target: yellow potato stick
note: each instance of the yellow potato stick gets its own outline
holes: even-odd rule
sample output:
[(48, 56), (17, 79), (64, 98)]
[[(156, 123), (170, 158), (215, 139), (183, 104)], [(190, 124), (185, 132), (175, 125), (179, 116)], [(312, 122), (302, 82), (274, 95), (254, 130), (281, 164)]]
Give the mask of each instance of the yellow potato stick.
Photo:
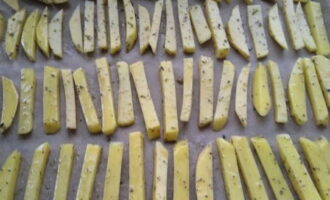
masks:
[(190, 177), (189, 172), (189, 146), (188, 141), (184, 140), (176, 143), (173, 148), (173, 171), (174, 175), (173, 180), (173, 200), (189, 200), (190, 189), (189, 184)]
[(168, 173), (167, 175), (168, 167), (168, 152), (166, 148), (159, 142), (155, 142), (154, 153), (154, 162), (153, 183), (153, 200), (162, 200), (167, 199), (167, 181)]

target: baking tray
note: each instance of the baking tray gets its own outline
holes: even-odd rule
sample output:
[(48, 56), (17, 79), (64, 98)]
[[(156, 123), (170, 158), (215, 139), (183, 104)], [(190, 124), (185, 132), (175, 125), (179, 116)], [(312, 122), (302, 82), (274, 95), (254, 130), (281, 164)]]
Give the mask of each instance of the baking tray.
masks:
[[(83, 4), (84, 1), (70, 0), (70, 4), (55, 6), (50, 6), (50, 16), (54, 15), (59, 9), (64, 8), (64, 24), (63, 43), (64, 55), (63, 59), (45, 58), (38, 49), (36, 63), (30, 63), (20, 48), (17, 60), (11, 62), (4, 53), (4, 42), (1, 43), (0, 54), (0, 73), (14, 80), (18, 90), (20, 85), (20, 69), (27, 67), (35, 68), (37, 75), (37, 91), (34, 131), (29, 135), (24, 137), (17, 135), (17, 115), (12, 127), (5, 134), (0, 136), (0, 163), (2, 163), (10, 152), (16, 149), (22, 152), (23, 158), (16, 193), (16, 199), (23, 199), (30, 164), (35, 148), (43, 142), (49, 142), (51, 146), (51, 152), (41, 191), (40, 199), (52, 199), (54, 190), (60, 145), (64, 143), (74, 143), (76, 148), (76, 154), (68, 199), (75, 199), (86, 144), (100, 144), (103, 148), (102, 159), (94, 188), (93, 199), (102, 199), (104, 178), (106, 169), (108, 146), (111, 141), (120, 141), (125, 144), (125, 148), (122, 172), (120, 199), (128, 199), (128, 185), (129, 181), (128, 168), (128, 134), (133, 131), (141, 131), (145, 133), (144, 123), (134, 87), (133, 92), (134, 109), (136, 118), (135, 125), (125, 128), (119, 128), (113, 136), (109, 138), (101, 134), (92, 135), (87, 131), (79, 103), (77, 105), (78, 126), (76, 132), (68, 132), (65, 127), (65, 114), (64, 93), (61, 87), (61, 116), (62, 128), (56, 135), (46, 135), (43, 130), (42, 121), (42, 100), (43, 68), (46, 64), (60, 68), (67, 68), (76, 69), (82, 66), (86, 71), (91, 91), (99, 116), (101, 112), (99, 94), (94, 60), (105, 55), (111, 65), (111, 73), (115, 99), (117, 99), (118, 85), (116, 69), (114, 65), (117, 61), (123, 60), (130, 63), (140, 60), (144, 62), (151, 93), (160, 121), (162, 121), (161, 91), (159, 80), (159, 63), (163, 60), (171, 60), (175, 69), (176, 80), (182, 79), (183, 69), (182, 65), (184, 57), (194, 57), (194, 87), (192, 119), (186, 124), (180, 124), (180, 130), (179, 139), (188, 139), (190, 146), (191, 175), (190, 186), (191, 199), (196, 199), (194, 181), (195, 164), (199, 153), (205, 144), (212, 142), (218, 137), (229, 138), (233, 135), (254, 136), (263, 136), (270, 140), (277, 157), (277, 149), (275, 145), (275, 135), (279, 133), (290, 133), (296, 143), (299, 137), (303, 136), (313, 139), (323, 135), (329, 138), (329, 129), (316, 127), (309, 102), (307, 103), (309, 121), (303, 126), (297, 126), (290, 117), (286, 125), (279, 125), (274, 122), (273, 110), (264, 118), (259, 117), (251, 105), (250, 85), (248, 99), (248, 126), (243, 129), (234, 113), (234, 103), (231, 104), (228, 124), (222, 131), (214, 132), (211, 127), (199, 129), (197, 125), (198, 121), (198, 109), (199, 89), (197, 67), (198, 60), (201, 55), (210, 56), (215, 60), (215, 79), (214, 90), (216, 99), (218, 92), (223, 61), (215, 59), (213, 47), (211, 41), (201, 47), (196, 40), (196, 53), (189, 55), (183, 54), (178, 24), (176, 24), (177, 35), (178, 53), (175, 57), (167, 56), (163, 49), (165, 34), (165, 17), (163, 13), (157, 54), (153, 55), (150, 50), (141, 57), (138, 44), (128, 53), (122, 48), (121, 52), (114, 56), (98, 50), (94, 53), (89, 55), (79, 54), (73, 47), (68, 28), (68, 20), (77, 4)], [(304, 50), (297, 52), (291, 49), (282, 51), (266, 33), (271, 54), (261, 62), (271, 59), (279, 64), (284, 83), (286, 87), (293, 64), (299, 56), (312, 56)], [(251, 50), (251, 76), (254, 71), (257, 61), (254, 53), (251, 36), (247, 24), (246, 4), (241, 0), (234, 0), (229, 4), (224, 2), (220, 4), (220, 10), (223, 21), (227, 23), (233, 7), (239, 3), (246, 34), (248, 38), (248, 44)], [(152, 198), (153, 146), (156, 141), (149, 141), (145, 136), (145, 158), (146, 190), (147, 200)], [(222, 178), (219, 167), (218, 154), (213, 144), (214, 182), (215, 199), (221, 200), (226, 199)], [(235, 80), (242, 67), (249, 63), (232, 49), (227, 59), (234, 63), (236, 67)], [(172, 199), (173, 163), (171, 154), (173, 143), (167, 143), (166, 146), (170, 153), (168, 184), (168, 199)], [(329, 33), (330, 19), (330, 1), (321, 1), (325, 21)], [(273, 2), (254, 0), (255, 4), (262, 4), (265, 28), (269, 27), (266, 18), (268, 9), (272, 6)], [(37, 8), (43, 9), (44, 5), (35, 1), (29, 0), (20, 2), (29, 12)], [(146, 6), (152, 17), (154, 1), (146, 0), (132, 0), (136, 11), (138, 3)], [(119, 3), (122, 41), (124, 45), (125, 32), (123, 6)], [(182, 96), (182, 85), (177, 81), (176, 86), (177, 92), (178, 114), (181, 110)], [(7, 18), (14, 13), (0, 0), (0, 10)], [(275, 199), (271, 191), (268, 183), (264, 180), (270, 199)], [(200, 0), (189, 0), (190, 5), (204, 3)], [(176, 1), (174, 1), (174, 12), (177, 20), (177, 12)], [(288, 38), (286, 26), (284, 26), (287, 38)], [(235, 99), (235, 92), (231, 98)]]

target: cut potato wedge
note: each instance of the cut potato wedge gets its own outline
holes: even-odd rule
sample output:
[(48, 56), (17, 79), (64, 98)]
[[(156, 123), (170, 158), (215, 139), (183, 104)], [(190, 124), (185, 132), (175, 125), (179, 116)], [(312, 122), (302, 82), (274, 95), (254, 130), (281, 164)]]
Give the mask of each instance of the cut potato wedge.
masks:
[(266, 174), (268, 181), (270, 184), (273, 192), (276, 198), (276, 199), (280, 199), (293, 200), (295, 199), (282, 172), (270, 145), (266, 139), (261, 137), (252, 137), (251, 141), (256, 151), (262, 166)]
[(211, 123), (213, 119), (213, 102), (214, 94), (213, 90), (214, 80), (214, 65), (213, 61), (210, 57), (202, 56), (201, 56), (199, 60), (199, 72), (200, 90), (199, 111), (199, 121), (198, 126), (200, 127), (204, 127)]
[(40, 12), (39, 10), (35, 10), (27, 17), (22, 33), (21, 42), (23, 49), (26, 55), (29, 59), (30, 61), (34, 62), (36, 58), (36, 30), (37, 24), (40, 18)]
[(277, 144), (282, 162), (284, 163), (285, 168), (288, 173), (291, 182), (300, 199), (303, 200), (311, 200), (309, 199), (318, 200), (322, 200), (303, 162), (292, 141), (290, 136), (287, 134), (280, 134), (276, 136)]
[(81, 20), (81, 16), (80, 5), (78, 5), (74, 11), (69, 21), (69, 27), (71, 38), (72, 41), (74, 46), (78, 52), (83, 53), (84, 51), (83, 44), (82, 27)]
[(173, 0), (165, 0), (166, 16), (166, 25), (165, 40), (164, 49), (165, 47), (165, 52), (170, 55), (176, 55), (177, 48), (176, 33), (174, 15), (172, 1)]
[(132, 132), (134, 133), (130, 133), (129, 138), (129, 200), (134, 200), (136, 199), (143, 200), (146, 198), (145, 189), (145, 181), (144, 160), (144, 149), (143, 134), (140, 132)]
[(220, 58), (221, 59), (226, 57), (229, 52), (230, 48), (223, 23), (221, 17), (219, 8), (217, 3), (213, 0), (206, 0), (205, 5), (207, 20), (211, 30), (213, 43), (214, 43), (215, 53), (216, 58)]
[(2, 166), (0, 170), (0, 178), (1, 176), (0, 183), (0, 199), (9, 200), (14, 200), (15, 198), (15, 191), (16, 187), (17, 179), (19, 175), (21, 162), (21, 153), (16, 150), (15, 150), (7, 157)]
[(235, 150), (232, 144), (224, 139), (220, 138), (219, 137), (216, 141), (222, 173), (224, 181), (226, 194), (228, 200), (244, 200), (244, 194), (240, 176), (239, 171)]
[(193, 58), (184, 58), (183, 65), (184, 65), (183, 92), (183, 96), (182, 105), (181, 109), (180, 120), (184, 122), (188, 122), (190, 120), (192, 107), (193, 89), (194, 69), (193, 62)]
[(86, 77), (85, 72), (82, 68), (79, 68), (73, 72), (73, 76), (76, 90), (79, 98), (80, 104), (82, 108), (83, 113), (87, 127), (90, 133), (97, 133), (101, 131), (102, 131), (101, 125), (97, 115), (96, 109), (91, 96), (88, 85)]
[(123, 143), (117, 142), (111, 142), (109, 146), (108, 157), (107, 168), (105, 178), (103, 196), (103, 200), (119, 200), (120, 189), (121, 177), (122, 164), (124, 147)]
[(325, 100), (324, 99), (322, 92), (321, 87), (318, 80), (316, 72), (315, 67), (311, 59), (307, 58), (304, 58), (304, 72), (306, 83), (307, 92), (312, 106), (314, 117), (317, 126), (318, 125), (327, 126), (329, 122), (329, 115)]
[(242, 126), (245, 127), (247, 126), (247, 99), (249, 76), (250, 68), (251, 67), (247, 66), (243, 68), (242, 68), (237, 81), (235, 103), (235, 112)]
[(53, 134), (57, 132), (58, 132), (61, 127), (60, 116), (60, 70), (54, 67), (49, 66), (45, 66), (44, 68), (44, 72), (43, 99), (43, 124), (45, 133), (49, 134)]
[(327, 57), (320, 55), (316, 55), (318, 56), (314, 56), (312, 59), (315, 65), (315, 67), (318, 77), (319, 82), (322, 89), (325, 100), (328, 107), (329, 109), (330, 107), (330, 67), (329, 69), (330, 64), (330, 60), (326, 58)]
[(88, 200), (92, 199), (94, 186), (96, 175), (98, 171), (99, 165), (101, 160), (102, 148), (101, 146), (97, 145), (88, 144), (86, 148), (83, 165), (81, 171), (80, 179), (77, 191), (76, 200)]
[(288, 85), (288, 94), (289, 106), (291, 114), (294, 120), (297, 124), (302, 125), (306, 123), (308, 119), (307, 115), (306, 100), (305, 81), (303, 68), (304, 62), (303, 64), (303, 59), (299, 58), (296, 62), (291, 72)]
[(126, 62), (120, 61), (121, 62), (117, 62), (118, 78), (119, 82), (118, 101), (118, 114), (117, 119), (119, 127), (120, 126), (129, 126), (135, 123), (134, 108), (132, 98), (132, 92), (130, 79), (129, 68), (128, 64)]
[(228, 37), (229, 41), (233, 48), (235, 48), (244, 58), (249, 59), (250, 55), (249, 50), (247, 44), (247, 42), (243, 27), (239, 6), (235, 6), (232, 11), (232, 13), (227, 25), (227, 29)]
[(100, 50), (106, 50), (108, 49), (107, 34), (106, 14), (105, 9), (105, 5), (106, 1), (102, 0), (97, 0), (97, 4), (96, 8), (97, 12), (97, 45)]
[(6, 131), (6, 130), (10, 128), (15, 118), (16, 113), (18, 105), (19, 97), (19, 96), (13, 81), (2, 75), (3, 98), (3, 102), (1, 119), (0, 124), (0, 133), (2, 133)]
[(175, 80), (173, 67), (171, 61), (162, 61), (160, 64), (160, 75), (163, 98), (162, 103), (163, 101), (163, 110), (164, 128), (164, 132), (163, 136), (165, 141), (176, 141), (177, 137), (179, 133), (178, 117), (177, 112), (177, 104), (176, 93)]
[(154, 162), (153, 183), (153, 200), (162, 200), (167, 199), (167, 181), (168, 173), (167, 175), (168, 167), (168, 152), (166, 148), (159, 142), (155, 142), (154, 155)]
[(189, 200), (190, 189), (189, 184), (190, 175), (189, 174), (189, 146), (188, 141), (184, 140), (176, 143), (173, 148), (173, 171), (174, 175), (173, 180), (173, 200)]
[(118, 0), (108, 0), (108, 13), (109, 21), (108, 19), (109, 24), (110, 46), (110, 53), (113, 54), (114, 54), (120, 51), (121, 47), (121, 43), (120, 30), (119, 23), (118, 4)]
[(133, 48), (137, 38), (137, 29), (135, 13), (134, 8), (132, 4), (131, 0), (123, 0), (124, 4), (125, 13), (126, 21), (126, 50), (128, 51), (132, 49)]
[(83, 45), (84, 53), (89, 53), (94, 52), (95, 48), (95, 43), (94, 24), (95, 6), (94, 1), (85, 1), (84, 16), (84, 40), (83, 38), (84, 43)]
[(49, 16), (48, 6), (47, 8), (46, 6), (41, 15), (38, 23), (36, 29), (36, 41), (43, 54), (48, 57), (50, 53), (49, 52), (49, 33), (48, 14)]
[(70, 69), (62, 69), (61, 72), (63, 83), (65, 96), (66, 112), (66, 125), (67, 129), (74, 130), (76, 129), (76, 103), (75, 98), (74, 83), (73, 79), (72, 70)]
[(18, 134), (27, 134), (31, 132), (33, 128), (34, 122), (34, 109), (35, 105), (36, 81), (36, 76), (35, 71), (31, 68), (24, 68), (21, 70), (21, 74), (20, 81), (21, 79), (20, 94), (19, 110), (18, 129)]
[(221, 79), (218, 96), (217, 101), (216, 109), (214, 114), (213, 123), (213, 130), (218, 131), (224, 128), (226, 124), (227, 124), (231, 99), (232, 89), (234, 81), (235, 71), (235, 67), (230, 61), (226, 60), (223, 63), (223, 68), (222, 72)]
[(278, 5), (276, 3), (269, 11), (268, 18), (268, 22), (270, 34), (271, 36), (278, 45), (284, 49), (288, 49), (287, 41), (286, 40), (281, 22), (278, 9)]
[(63, 15), (63, 10), (60, 10), (51, 20), (49, 24), (49, 29), (48, 33), (49, 41), (49, 45), (51, 49), (55, 56), (62, 58), (63, 54), (62, 45), (62, 33)]
[(285, 123), (288, 121), (287, 112), (287, 108), (285, 94), (284, 90), (281, 76), (279, 68), (277, 64), (278, 63), (272, 62), (274, 61), (269, 60), (267, 66), (268, 64), (268, 67), (270, 78), (272, 85), (273, 96), (274, 106), (274, 112), (275, 122), (280, 123)]
[(152, 22), (149, 37), (149, 44), (154, 54), (156, 53), (158, 41), (159, 35), (160, 26), (162, 13), (163, 5), (163, 0), (157, 0), (159, 1), (155, 2), (154, 11), (152, 19)]
[(71, 174), (72, 170), (74, 155), (74, 145), (72, 144), (62, 144), (60, 148), (60, 155), (59, 155), (57, 175), (55, 187), (53, 200), (63, 200), (67, 199), (70, 185)]
[(269, 199), (265, 187), (255, 160), (255, 159), (251, 150), (249, 142), (247, 138), (242, 136), (233, 136), (231, 139), (237, 155), (239, 167), (243, 177), (244, 181), (246, 184), (248, 192), (250, 199), (267, 200)]
[(315, 52), (316, 50), (316, 45), (310, 29), (307, 22), (305, 17), (304, 12), (300, 3), (299, 2), (296, 8), (296, 15), (298, 22), (299, 26), (302, 36), (304, 44), (307, 50), (311, 52)]
[(263, 23), (262, 9), (260, 5), (249, 5), (248, 7), (247, 5), (248, 19), (248, 24), (252, 37), (257, 58), (260, 59), (265, 57), (268, 56), (269, 52), (265, 31)]
[(23, 9), (17, 12), (8, 19), (7, 24), (6, 38), (5, 45), (5, 49), (6, 53), (10, 60), (15, 60), (17, 56), (17, 53), (20, 39), (21, 39), (22, 32), (25, 21), (26, 15), (26, 11), (27, 10)]
[(6, 27), (5, 22), (6, 20), (4, 16), (0, 13), (0, 43), (2, 41), (5, 31)]
[(212, 200), (214, 196), (213, 185), (213, 163), (212, 148), (212, 144), (208, 144), (202, 151), (199, 155), (198, 158), (196, 165), (196, 174), (195, 181), (196, 193), (197, 199)]
[(102, 113), (102, 132), (106, 135), (112, 135), (117, 128), (117, 124), (113, 97), (113, 91), (111, 83), (111, 75), (108, 64), (107, 59), (104, 57), (95, 60), (98, 79), (101, 97)]
[(40, 199), (40, 195), (41, 187), (43, 183), (44, 175), (48, 160), (50, 152), (50, 145), (47, 143), (43, 143), (45, 144), (42, 144), (35, 150), (31, 164), (27, 181), (25, 189), (24, 200), (38, 200)]
[(263, 64), (259, 63), (256, 69), (253, 79), (252, 91), (252, 95), (253, 105), (259, 115), (264, 117), (268, 114), (271, 108), (271, 99), (269, 90), (268, 85), (268, 81), (267, 72), (265, 67)]
[(149, 139), (155, 139), (160, 137), (160, 124), (155, 108), (150, 92), (145, 72), (144, 67), (143, 61), (139, 61), (130, 65), (130, 70), (135, 86), (140, 104), (144, 120), (147, 133)]
[(19, 11), (20, 9), (19, 0), (3, 0), (4, 4), (5, 3), (11, 8), (16, 11)]
[(304, 8), (309, 26), (311, 28), (311, 32), (315, 41), (317, 49), (316, 52), (317, 54), (326, 56), (330, 55), (330, 45), (326, 26), (323, 17), (322, 13), (321, 4), (318, 2), (313, 1), (309, 1), (309, 2), (305, 4)]
[(192, 24), (197, 38), (199, 43), (202, 44), (206, 42), (211, 39), (212, 35), (208, 25), (205, 17), (201, 6), (196, 4), (191, 7), (189, 11), (190, 11), (190, 15)]
[(138, 6), (139, 20), (139, 49), (141, 54), (142, 54), (148, 49), (149, 45), (149, 38), (151, 25), (150, 24), (150, 18), (148, 10), (144, 7), (140, 5)]
[(328, 168), (330, 169), (330, 157), (328, 156), (330, 152), (330, 145), (327, 139), (323, 136), (320, 137), (320, 138), (315, 141), (319, 147), (321, 152), (323, 156), (323, 158), (327, 163)]
[(188, 0), (178, 0), (177, 3), (178, 13), (179, 25), (181, 34), (181, 38), (182, 42), (183, 50), (185, 53), (194, 53), (195, 51), (195, 43), (193, 35), (193, 32), (189, 15), (189, 9)]

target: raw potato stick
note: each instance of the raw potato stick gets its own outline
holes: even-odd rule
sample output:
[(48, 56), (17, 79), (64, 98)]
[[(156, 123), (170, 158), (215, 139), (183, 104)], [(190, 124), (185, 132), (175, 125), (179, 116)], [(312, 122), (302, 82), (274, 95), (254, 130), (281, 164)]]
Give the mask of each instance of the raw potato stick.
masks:
[(268, 84), (267, 72), (265, 67), (263, 64), (259, 63), (256, 69), (253, 79), (252, 91), (252, 95), (253, 105), (259, 115), (264, 117), (268, 114), (271, 108), (271, 99)]
[(205, 4), (207, 21), (208, 21), (211, 30), (213, 43), (214, 43), (215, 53), (216, 58), (220, 58), (221, 59), (226, 57), (229, 52), (230, 48), (223, 23), (221, 17), (219, 8), (217, 4), (218, 3), (213, 0), (206, 0)]
[(235, 71), (235, 67), (230, 61), (226, 60), (225, 60), (223, 64), (223, 69), (221, 77), (221, 82), (220, 84), (218, 96), (216, 108), (214, 115), (213, 122), (213, 130), (218, 131), (224, 128), (227, 123), (228, 119), (230, 105), (231, 99), (232, 89), (234, 81)]
[(286, 40), (281, 22), (278, 9), (278, 5), (277, 3), (269, 10), (268, 19), (269, 31), (271, 36), (279, 46), (280, 46), (284, 49), (288, 49), (287, 41)]
[(208, 25), (205, 17), (201, 6), (199, 5), (193, 5), (189, 10), (192, 23), (195, 33), (199, 43), (202, 44), (206, 42), (211, 39), (211, 32)]
[(93, 1), (85, 1), (84, 18), (84, 53), (90, 53), (94, 51), (95, 50), (95, 46), (94, 27), (94, 21), (95, 5)]
[(115, 112), (113, 96), (113, 91), (111, 83), (111, 74), (107, 61), (108, 60), (104, 57), (95, 60), (98, 79), (101, 97), (102, 113), (102, 132), (106, 135), (112, 135), (116, 129), (117, 127), (116, 115)]
[(105, 7), (105, 2), (107, 1), (101, 0), (97, 0), (97, 22), (97, 45), (100, 50), (106, 50), (108, 49), (107, 32), (106, 18)]
[(157, 49), (158, 40), (159, 36), (159, 32), (161, 20), (163, 5), (163, 0), (159, 0), (155, 3), (154, 10), (154, 11), (152, 19), (152, 23), (151, 27), (148, 41), (154, 55)]
[(184, 140), (176, 143), (173, 148), (173, 179), (173, 200), (189, 200), (190, 189), (189, 186), (189, 181), (190, 177), (189, 172), (189, 146), (188, 141)]
[(134, 8), (132, 4), (131, 0), (123, 0), (124, 4), (125, 13), (126, 21), (126, 50), (128, 51), (132, 49), (133, 48), (137, 38), (137, 30), (135, 13)]
[(330, 60), (326, 58), (327, 57), (321, 55), (317, 55), (317, 56), (312, 57), (313, 63), (314, 61), (316, 71), (318, 76), (318, 79), (320, 83), (327, 106), (330, 108), (330, 75), (329, 77), (330, 71), (330, 67), (329, 69), (330, 64)]
[(299, 2), (296, 8), (296, 15), (301, 33), (305, 47), (308, 51), (313, 52), (314, 52), (317, 50), (315, 42), (310, 29), (306, 20), (303, 9), (300, 2)]
[(49, 38), (49, 43), (50, 47), (56, 57), (62, 58), (63, 53), (62, 46), (62, 33), (63, 15), (63, 10), (60, 10), (51, 20), (49, 24), (49, 32), (48, 30)]
[(60, 148), (60, 155), (59, 155), (57, 175), (55, 188), (54, 191), (54, 195), (53, 200), (66, 200), (68, 196), (68, 191), (69, 191), (71, 175), (74, 156), (74, 145), (72, 144), (62, 144)]
[(318, 125), (327, 126), (329, 122), (329, 115), (325, 100), (324, 99), (322, 92), (321, 87), (318, 80), (316, 72), (315, 67), (311, 59), (307, 58), (304, 58), (304, 72), (306, 83), (307, 92), (312, 106), (314, 117), (317, 126)]
[(222, 138), (217, 138), (216, 141), (222, 172), (223, 178), (224, 179), (226, 195), (228, 200), (243, 200), (245, 199), (240, 176), (239, 171), (237, 160), (234, 147), (231, 143)]
[(327, 31), (323, 17), (322, 12), (321, 5), (319, 2), (309, 1), (309, 2), (305, 4), (304, 8), (309, 26), (311, 29), (312, 34), (316, 44), (317, 49), (316, 52), (317, 54), (326, 56), (330, 55), (330, 45)]
[(193, 63), (193, 58), (184, 58), (183, 62), (184, 68), (183, 88), (183, 95), (182, 106), (181, 111), (180, 120), (184, 122), (188, 122), (190, 120), (191, 114), (192, 105), (193, 91), (194, 68)]
[(250, 199), (264, 200), (268, 200), (269, 198), (265, 189), (264, 184), (259, 171), (254, 157), (251, 150), (249, 142), (247, 138), (242, 136), (234, 136), (232, 138), (231, 137), (232, 143), (235, 148), (236, 153), (238, 160), (239, 167), (248, 190), (248, 192)]
[(118, 77), (119, 81), (118, 102), (118, 115), (117, 119), (119, 127), (120, 126), (129, 126), (135, 123), (134, 108), (132, 98), (132, 92), (130, 79), (129, 68), (128, 64), (126, 62), (120, 61), (121, 62), (117, 62)]
[(150, 18), (148, 10), (144, 7), (140, 5), (138, 6), (139, 20), (139, 48), (140, 54), (142, 54), (148, 49), (149, 45), (150, 26)]
[(287, 114), (287, 108), (285, 94), (284, 90), (281, 76), (279, 68), (277, 64), (277, 63), (274, 62), (270, 60), (268, 62), (268, 67), (270, 78), (272, 85), (273, 96), (274, 106), (274, 114), (275, 122), (280, 123), (287, 123), (288, 119)]
[(39, 200), (40, 198), (40, 194), (41, 186), (43, 183), (44, 175), (46, 168), (50, 151), (50, 145), (47, 143), (43, 143), (35, 150), (31, 164), (27, 181), (25, 189), (24, 200)]
[(162, 92), (163, 98), (162, 103), (163, 101), (163, 109), (164, 131), (164, 140), (167, 141), (176, 141), (177, 137), (179, 133), (178, 117), (177, 112), (177, 102), (176, 95), (175, 80), (173, 67), (171, 61), (162, 61), (160, 64), (160, 75)]
[(160, 137), (160, 124), (155, 108), (150, 92), (144, 68), (144, 65), (142, 61), (138, 61), (130, 65), (130, 71), (134, 82), (138, 97), (142, 112), (148, 137), (150, 139), (155, 139)]
[(118, 4), (118, 0), (108, 0), (108, 9), (109, 25), (109, 29), (110, 35), (109, 33), (110, 39), (109, 38), (110, 44), (110, 53), (113, 54), (114, 54), (120, 51), (121, 47), (120, 29), (119, 24)]
[(295, 12), (293, 0), (282, 0), (283, 10), (285, 18), (288, 31), (292, 45), (293, 49), (296, 50), (302, 49), (304, 46), (304, 44), (301, 33), (299, 29), (299, 23)]
[(33, 128), (34, 122), (34, 110), (35, 104), (36, 80), (36, 76), (35, 71), (31, 68), (24, 68), (21, 70), (21, 74), (20, 78), (21, 82), (20, 91), (19, 113), (18, 124), (18, 134), (27, 134), (31, 132)]
[(0, 125), (0, 134), (5, 132), (8, 128), (10, 128), (14, 120), (16, 113), (18, 105), (19, 97), (19, 95), (17, 91), (13, 81), (4, 76), (2, 76), (2, 87), (3, 93), (2, 98), (3, 96), (2, 105), (3, 103)]
[(321, 152), (323, 156), (323, 158), (327, 163), (328, 168), (330, 168), (330, 157), (328, 156), (330, 152), (330, 145), (327, 139), (323, 136), (320, 137), (320, 138), (315, 141), (319, 147)]
[(199, 60), (199, 71), (200, 91), (199, 120), (198, 126), (200, 127), (204, 127), (211, 123), (213, 119), (213, 100), (214, 96), (213, 92), (214, 74), (214, 66), (213, 61), (210, 57), (202, 56), (201, 56)]
[(36, 27), (40, 17), (40, 11), (37, 9), (31, 13), (27, 18), (22, 32), (21, 40), (21, 44), (26, 55), (29, 59), (29, 60), (33, 62), (35, 61), (36, 53)]
[(166, 16), (166, 28), (165, 39), (165, 43), (164, 47), (167, 54), (172, 55), (176, 55), (177, 48), (176, 33), (174, 16), (173, 9), (172, 0), (165, 0)]
[(250, 68), (249, 66), (245, 66), (247, 67), (243, 67), (241, 71), (237, 80), (235, 103), (235, 112), (243, 127), (246, 127), (247, 125), (247, 100), (248, 84)]
[(16, 150), (15, 150), (7, 157), (2, 166), (0, 170), (0, 178), (1, 176), (0, 183), (0, 199), (9, 200), (14, 200), (15, 196), (16, 185), (19, 174), (21, 162), (21, 153)]
[(73, 76), (76, 90), (79, 98), (80, 103), (83, 113), (88, 130), (91, 133), (97, 133), (101, 131), (102, 130), (101, 125), (98, 118), (95, 106), (92, 99), (88, 86), (86, 77), (85, 72), (82, 68), (79, 68), (73, 72)]
[(74, 11), (69, 21), (69, 27), (71, 38), (72, 41), (74, 46), (78, 52), (82, 53), (84, 52), (83, 41), (83, 34), (82, 29), (81, 16), (80, 5), (78, 5)]
[(122, 164), (124, 147), (123, 143), (117, 142), (111, 142), (109, 146), (108, 157), (107, 168), (105, 178), (103, 196), (103, 200), (119, 200), (120, 189), (121, 177)]
[(86, 150), (83, 164), (81, 172), (79, 184), (76, 197), (76, 200), (88, 200), (92, 199), (95, 180), (98, 170), (101, 158), (102, 151), (102, 147), (98, 145), (87, 144)]
[(76, 103), (75, 98), (74, 83), (73, 79), (72, 70), (70, 69), (62, 69), (61, 72), (63, 83), (65, 96), (66, 112), (66, 125), (67, 129), (74, 130), (76, 129)]
[(45, 66), (44, 68), (44, 72), (43, 99), (43, 124), (45, 133), (49, 134), (53, 134), (59, 131), (61, 127), (60, 116), (60, 81), (60, 70), (54, 67), (49, 66)]
[(212, 144), (210, 143), (205, 147), (199, 155), (198, 158), (196, 165), (196, 174), (195, 181), (196, 193), (197, 199), (212, 200), (214, 195), (213, 186), (213, 163), (212, 148)]
[(318, 200), (322, 200), (303, 162), (292, 141), (290, 136), (287, 134), (280, 134), (276, 136), (277, 144), (279, 151), (281, 159), (288, 174), (291, 182), (300, 199), (303, 200), (311, 200), (309, 199)]
[(195, 43), (193, 35), (193, 32), (189, 15), (189, 10), (188, 0), (179, 0), (177, 1), (178, 15), (179, 23), (181, 35), (182, 44), (184, 53), (194, 53), (195, 51)]
[(129, 196), (128, 200), (134, 200), (136, 199), (143, 200), (146, 198), (145, 189), (145, 182), (144, 161), (144, 149), (143, 134), (140, 132), (132, 132), (134, 133), (130, 133), (129, 138)]
[(322, 199), (329, 199), (330, 183), (330, 178), (329, 169), (325, 159), (324, 158), (322, 153), (321, 150), (317, 144), (307, 138), (301, 137), (299, 140), (300, 145), (302, 148), (303, 152), (311, 170), (312, 176), (316, 186)]
[(252, 137), (251, 141), (256, 151), (262, 166), (266, 174), (268, 181), (270, 184), (273, 192), (276, 198), (276, 199), (280, 199), (293, 200), (295, 199), (281, 170), (274, 154), (272, 150), (270, 145), (266, 139), (261, 137)]
[(19, 42), (21, 38), (23, 28), (26, 16), (26, 11), (27, 10), (23, 9), (19, 11), (18, 11), (7, 20), (7, 28), (5, 42), (5, 51), (10, 60), (15, 60), (17, 56), (18, 46), (19, 48)]
[(228, 39), (233, 48), (235, 48), (245, 59), (249, 59), (250, 55), (249, 50), (247, 44), (247, 42), (243, 27), (239, 6), (238, 5), (233, 8), (231, 16), (226, 27), (228, 35)]
[(2, 15), (4, 14), (0, 14), (0, 43), (2, 40), (6, 29), (5, 20), (6, 20), (4, 16)]
[(41, 15), (36, 28), (36, 41), (39, 47), (43, 54), (47, 57), (49, 57), (49, 49), (50, 51), (49, 44), (49, 30), (48, 17), (49, 13), (48, 10), (48, 6), (47, 8), (46, 6)]
[(154, 165), (153, 171), (154, 169), (153, 180), (153, 200), (162, 200), (167, 199), (167, 181), (168, 173), (167, 175), (168, 167), (168, 152), (166, 148), (159, 142), (155, 142), (154, 153)]
[(307, 115), (306, 102), (305, 80), (304, 75), (303, 67), (304, 63), (302, 58), (298, 58), (291, 72), (291, 73), (288, 84), (288, 94), (289, 106), (291, 115), (296, 123), (300, 125), (302, 125), (306, 123), (308, 119)]
[(252, 37), (257, 58), (260, 59), (265, 57), (268, 56), (269, 52), (265, 31), (263, 23), (262, 9), (260, 5), (249, 5), (248, 7), (247, 5), (248, 19), (248, 24)]
[(4, 4), (5, 3), (11, 8), (16, 11), (20, 10), (20, 8), (19, 1), (17, 0), (3, 0)]

